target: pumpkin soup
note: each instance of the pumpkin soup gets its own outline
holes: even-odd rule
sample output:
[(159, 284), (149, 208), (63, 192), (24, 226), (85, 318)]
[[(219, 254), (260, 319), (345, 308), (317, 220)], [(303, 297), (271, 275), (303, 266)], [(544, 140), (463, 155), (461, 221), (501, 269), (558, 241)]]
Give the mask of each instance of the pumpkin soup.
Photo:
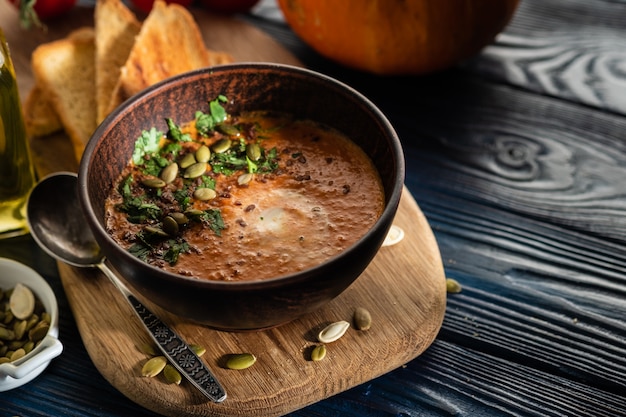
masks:
[(376, 169), (362, 149), (340, 132), (309, 120), (297, 120), (288, 115), (263, 112), (249, 112), (236, 115), (228, 115), (221, 105), (222, 97), (211, 102), (208, 113), (197, 111), (194, 120), (179, 125), (167, 118), (169, 132), (162, 133), (153, 128), (144, 132), (136, 143), (134, 156), (106, 201), (106, 225), (108, 233), (123, 247), (146, 262), (177, 274), (212, 280), (257, 280), (281, 276), (313, 267), (338, 254), (356, 242), (374, 225), (384, 208), (384, 191)]

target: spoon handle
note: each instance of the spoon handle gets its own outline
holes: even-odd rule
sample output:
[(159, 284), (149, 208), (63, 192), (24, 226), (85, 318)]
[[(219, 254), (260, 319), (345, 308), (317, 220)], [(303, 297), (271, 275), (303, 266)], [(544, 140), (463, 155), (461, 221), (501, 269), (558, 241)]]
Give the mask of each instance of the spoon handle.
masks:
[(148, 330), (150, 334), (161, 350), (174, 366), (198, 389), (206, 396), (214, 402), (222, 402), (226, 397), (226, 392), (210, 371), (190, 347), (182, 340), (180, 336), (167, 326), (149, 310), (135, 297), (130, 293), (127, 299)]
[(218, 403), (224, 401), (227, 395), (224, 389), (204, 363), (176, 332), (164, 323), (134, 296), (131, 292), (111, 270), (103, 262), (98, 265), (100, 269), (123, 294), (161, 351), (178, 370), (184, 376), (201, 392), (212, 401)]

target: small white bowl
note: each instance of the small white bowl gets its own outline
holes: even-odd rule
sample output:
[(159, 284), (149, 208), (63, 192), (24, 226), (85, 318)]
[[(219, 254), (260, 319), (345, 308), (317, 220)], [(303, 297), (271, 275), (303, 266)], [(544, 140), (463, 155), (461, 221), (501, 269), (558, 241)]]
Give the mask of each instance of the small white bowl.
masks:
[(10, 259), (0, 258), (0, 288), (6, 290), (15, 287), (16, 283), (21, 283), (29, 287), (37, 299), (39, 299), (51, 317), (51, 322), (49, 330), (46, 336), (33, 350), (23, 357), (13, 362), (0, 364), (0, 392), (16, 388), (29, 382), (43, 372), (53, 358), (57, 357), (63, 351), (63, 346), (58, 337), (58, 308), (56, 298), (53, 291), (45, 279), (32, 269), (25, 265)]

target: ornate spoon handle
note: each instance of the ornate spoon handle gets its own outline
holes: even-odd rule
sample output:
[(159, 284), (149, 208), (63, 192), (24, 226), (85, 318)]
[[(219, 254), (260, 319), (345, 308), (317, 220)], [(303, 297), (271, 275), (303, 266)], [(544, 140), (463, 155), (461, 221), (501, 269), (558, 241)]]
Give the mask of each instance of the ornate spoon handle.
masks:
[(224, 401), (227, 395), (224, 389), (201, 359), (191, 349), (182, 339), (182, 338), (163, 322), (139, 301), (103, 261), (97, 266), (124, 295), (148, 332), (163, 353), (178, 370), (184, 376), (201, 392), (212, 401), (218, 403)]
[(203, 362), (177, 334), (150, 311), (136, 298), (132, 294), (127, 297), (138, 316), (149, 331), (152, 338), (174, 366), (195, 386), (206, 396), (214, 402), (222, 402), (227, 396), (223, 388)]

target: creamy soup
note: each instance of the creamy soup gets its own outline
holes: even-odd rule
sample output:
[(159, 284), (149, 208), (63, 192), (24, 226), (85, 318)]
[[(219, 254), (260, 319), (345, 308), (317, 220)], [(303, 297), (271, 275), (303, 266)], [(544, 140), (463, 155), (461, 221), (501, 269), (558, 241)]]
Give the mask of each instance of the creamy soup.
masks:
[(178, 126), (170, 121), (169, 132), (146, 131), (137, 142), (135, 154), (106, 203), (106, 227), (113, 239), (146, 262), (181, 275), (214, 280), (255, 280), (280, 276), (312, 267), (338, 254), (353, 244), (372, 227), (384, 209), (384, 192), (378, 173), (367, 155), (353, 142), (339, 132), (309, 120), (297, 120), (286, 115), (252, 111), (234, 117), (220, 112), (217, 99), (212, 114), (197, 113), (194, 121)]

